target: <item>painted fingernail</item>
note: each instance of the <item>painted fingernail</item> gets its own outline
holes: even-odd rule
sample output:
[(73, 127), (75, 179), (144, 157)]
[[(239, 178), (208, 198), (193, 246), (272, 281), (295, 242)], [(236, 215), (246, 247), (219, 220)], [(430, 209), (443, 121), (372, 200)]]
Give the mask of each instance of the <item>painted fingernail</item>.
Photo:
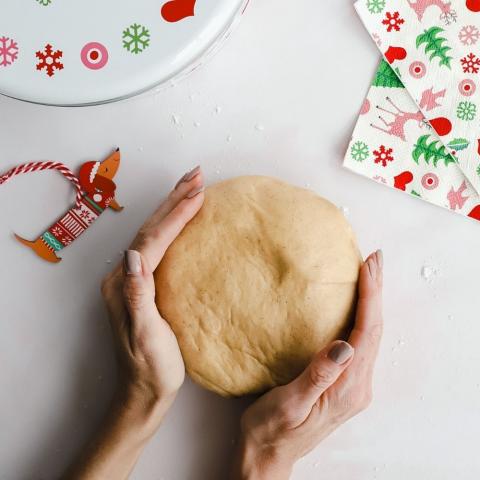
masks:
[(381, 250), (377, 250), (377, 262), (380, 269), (383, 269), (384, 262), (383, 251), (380, 249)]
[(329, 359), (338, 364), (341, 365), (351, 358), (355, 350), (346, 342), (342, 341), (336, 343), (330, 350), (327, 355)]
[(188, 182), (198, 175), (200, 172), (201, 167), (200, 166), (196, 166), (196, 167), (186, 174), (185, 180), (183, 181)]
[(191, 199), (198, 195), (199, 194), (203, 192), (204, 192), (205, 188), (204, 186), (197, 188), (193, 190), (188, 194), (187, 193), (187, 198)]
[(201, 168), (202, 167), (198, 166), (186, 173), (182, 176), (175, 186), (175, 191), (181, 183), (189, 182), (191, 180), (199, 174)]
[(187, 175), (187, 173), (185, 173), (179, 180), (175, 186), (174, 189), (176, 190), (180, 184), (184, 182)]
[(376, 262), (373, 258), (369, 258), (367, 262), (367, 264), (371, 278), (375, 280), (377, 276), (377, 266)]
[(142, 271), (142, 266), (141, 257), (139, 252), (134, 250), (126, 250), (124, 256), (124, 261), (125, 271), (127, 275), (139, 275)]

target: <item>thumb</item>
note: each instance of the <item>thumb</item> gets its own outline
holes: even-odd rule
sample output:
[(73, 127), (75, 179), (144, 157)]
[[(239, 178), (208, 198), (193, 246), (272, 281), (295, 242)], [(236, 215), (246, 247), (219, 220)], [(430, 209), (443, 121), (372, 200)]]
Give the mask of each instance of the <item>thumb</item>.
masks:
[(300, 376), (295, 379), (288, 387), (295, 391), (295, 396), (307, 404), (310, 408), (328, 388), (333, 385), (348, 366), (353, 358), (354, 350), (352, 346), (346, 342), (342, 341), (335, 341), (317, 354), (315, 356), (309, 365)]
[(124, 280), (123, 293), (125, 305), (130, 315), (133, 326), (143, 319), (147, 318), (153, 312), (157, 313), (155, 302), (155, 290), (152, 272), (148, 270), (147, 264), (142, 254), (135, 250), (126, 250), (124, 256), (124, 264), (123, 268), (124, 276)]

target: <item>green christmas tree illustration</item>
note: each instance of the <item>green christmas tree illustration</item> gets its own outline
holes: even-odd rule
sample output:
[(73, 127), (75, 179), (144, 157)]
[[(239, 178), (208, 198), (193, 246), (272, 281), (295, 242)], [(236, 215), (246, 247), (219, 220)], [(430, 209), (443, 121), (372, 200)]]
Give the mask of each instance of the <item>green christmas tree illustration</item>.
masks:
[(432, 140), (429, 144), (428, 141), (431, 135), (427, 134), (419, 137), (412, 153), (413, 160), (418, 164), (422, 155), (426, 163), (429, 164), (431, 160), (434, 167), (437, 167), (438, 162), (442, 160), (447, 167), (451, 163), (457, 163), (456, 159), (450, 154), (446, 150), (445, 146), (441, 145), (438, 140)]
[(375, 86), (389, 88), (405, 88), (403, 84), (395, 72), (391, 67), (388, 62), (383, 59), (380, 64), (375, 75), (372, 85)]
[(442, 28), (434, 26), (429, 29), (424, 31), (424, 33), (419, 35), (416, 40), (416, 45), (417, 49), (423, 44), (425, 44), (425, 52), (427, 55), (431, 52), (430, 59), (431, 61), (435, 58), (440, 58), (440, 66), (444, 65), (451, 69), (450, 63), (453, 57), (448, 56), (447, 53), (452, 48), (444, 44), (447, 40), (446, 38), (437, 36), (439, 33), (444, 31)]

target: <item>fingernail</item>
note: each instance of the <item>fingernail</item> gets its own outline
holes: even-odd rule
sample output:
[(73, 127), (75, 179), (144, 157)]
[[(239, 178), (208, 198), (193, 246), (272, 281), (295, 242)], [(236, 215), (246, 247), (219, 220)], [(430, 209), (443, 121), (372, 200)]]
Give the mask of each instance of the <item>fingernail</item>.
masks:
[(380, 250), (377, 250), (377, 258), (378, 264), (381, 270), (382, 268), (383, 270), (384, 261), (383, 252), (380, 248)]
[(141, 257), (139, 252), (134, 250), (126, 250), (124, 256), (124, 261), (125, 271), (127, 275), (137, 275), (141, 274), (142, 270), (142, 266)]
[(376, 279), (377, 275), (377, 266), (376, 262), (373, 258), (369, 258), (367, 262), (367, 264), (371, 278), (374, 280)]
[(192, 199), (193, 198), (202, 192), (204, 192), (205, 188), (204, 186), (197, 188), (191, 191), (187, 196), (188, 199)]
[(200, 166), (196, 166), (196, 167), (186, 174), (185, 180), (183, 181), (188, 182), (191, 180), (200, 173)]
[(186, 173), (182, 176), (175, 186), (176, 190), (180, 184), (186, 182), (188, 182), (198, 175), (200, 171), (201, 166), (198, 166)]
[(327, 355), (329, 359), (338, 364), (341, 365), (351, 358), (355, 350), (346, 342), (342, 341), (335, 344), (330, 350)]

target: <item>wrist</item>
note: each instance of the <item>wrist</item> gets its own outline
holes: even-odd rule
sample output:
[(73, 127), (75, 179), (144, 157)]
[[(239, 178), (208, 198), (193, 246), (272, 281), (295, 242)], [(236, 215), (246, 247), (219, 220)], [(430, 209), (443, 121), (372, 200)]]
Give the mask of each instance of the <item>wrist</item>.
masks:
[(151, 437), (157, 430), (170, 407), (175, 399), (175, 395), (168, 396), (160, 395), (147, 389), (132, 385), (129, 385), (118, 390), (115, 395), (113, 402), (112, 413), (134, 427), (141, 438), (147, 439)]
[(289, 480), (293, 468), (294, 460), (290, 459), (286, 456), (281, 454), (274, 446), (268, 445), (258, 445), (254, 442), (244, 437), (240, 439), (234, 465), (234, 480)]

